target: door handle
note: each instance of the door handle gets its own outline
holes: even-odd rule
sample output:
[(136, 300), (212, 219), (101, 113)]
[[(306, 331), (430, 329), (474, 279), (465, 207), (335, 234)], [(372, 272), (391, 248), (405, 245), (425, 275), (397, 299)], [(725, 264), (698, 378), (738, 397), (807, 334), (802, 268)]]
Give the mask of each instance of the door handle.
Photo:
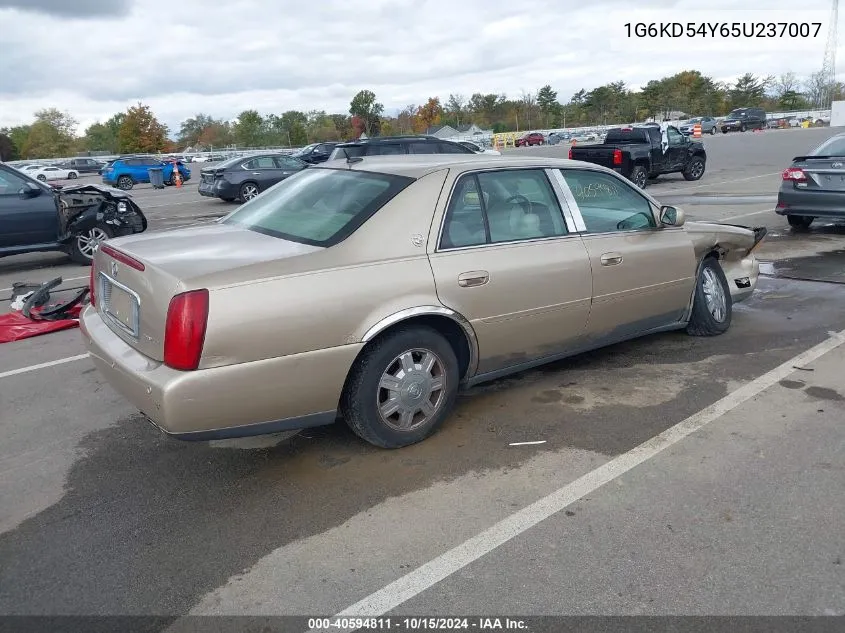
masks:
[(615, 253), (606, 253), (601, 256), (600, 261), (603, 266), (609, 266), (621, 264), (623, 260), (622, 254), (613, 252)]
[(458, 280), (459, 287), (472, 287), (484, 285), (489, 281), (489, 273), (486, 271), (471, 271), (459, 275)]

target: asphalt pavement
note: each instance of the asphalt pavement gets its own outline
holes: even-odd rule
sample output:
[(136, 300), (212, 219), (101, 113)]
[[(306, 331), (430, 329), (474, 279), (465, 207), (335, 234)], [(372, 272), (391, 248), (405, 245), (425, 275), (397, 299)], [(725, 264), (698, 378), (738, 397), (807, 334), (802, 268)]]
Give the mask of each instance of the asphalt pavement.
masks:
[[(98, 377), (75, 330), (0, 346), (0, 614), (122, 614), (182, 616), (188, 614), (306, 614), (328, 616), (347, 610), (393, 614), (744, 614), (845, 615), (844, 468), (845, 293), (841, 285), (844, 228), (825, 222), (795, 233), (772, 210), (783, 167), (837, 130), (811, 128), (705, 137), (709, 169), (700, 183), (664, 176), (648, 188), (660, 201), (683, 206), (689, 218), (769, 227), (770, 236), (760, 253), (766, 273), (753, 297), (735, 309), (733, 326), (725, 336), (701, 339), (674, 332), (632, 341), (475, 388), (461, 397), (457, 412), (432, 439), (410, 448), (388, 452), (365, 445), (341, 425), (310, 430), (291, 439), (265, 438), (242, 442), (184, 443), (162, 437)], [(235, 206), (198, 196), (196, 177), (181, 189), (138, 187), (132, 192), (154, 229), (214, 220)], [(62, 274), (68, 286), (86, 283), (88, 270), (52, 254), (0, 259), (0, 300), (15, 281), (42, 281)], [(566, 156), (567, 146), (508, 150)]]

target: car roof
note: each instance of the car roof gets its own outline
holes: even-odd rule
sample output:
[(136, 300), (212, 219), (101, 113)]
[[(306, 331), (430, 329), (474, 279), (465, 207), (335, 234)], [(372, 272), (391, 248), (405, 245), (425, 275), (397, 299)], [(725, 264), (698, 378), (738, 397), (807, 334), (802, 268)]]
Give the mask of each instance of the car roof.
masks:
[[(540, 168), (585, 167), (584, 163), (561, 158), (537, 157), (498, 156), (481, 154), (419, 154), (415, 155), (389, 155), (361, 157), (350, 163), (345, 159), (331, 160), (308, 169), (348, 169), (354, 171), (364, 171), (420, 178), (428, 174), (445, 169), (455, 169), (459, 171), (483, 169), (529, 167)], [(594, 165), (588, 165), (592, 167), (604, 168)]]
[(337, 143), (337, 147), (352, 146), (363, 144), (373, 144), (403, 141), (429, 141), (446, 142), (455, 143), (448, 139), (443, 139), (430, 135), (397, 135), (391, 136), (369, 138)]

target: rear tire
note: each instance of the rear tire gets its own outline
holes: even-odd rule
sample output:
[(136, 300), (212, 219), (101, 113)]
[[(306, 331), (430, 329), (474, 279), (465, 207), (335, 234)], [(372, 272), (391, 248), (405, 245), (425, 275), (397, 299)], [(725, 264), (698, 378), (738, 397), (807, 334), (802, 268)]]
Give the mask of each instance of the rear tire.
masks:
[(732, 299), (727, 279), (717, 259), (709, 256), (703, 263), (696, 284), (691, 316), (686, 329), (687, 333), (693, 336), (714, 336), (721, 335), (729, 329), (732, 318)]
[(78, 176), (76, 172), (71, 171), (71, 172), (68, 173), (68, 179), (77, 179)]
[(791, 228), (805, 229), (809, 228), (814, 219), (813, 217), (809, 216), (787, 215), (787, 220)]
[(367, 442), (382, 448), (398, 448), (418, 443), (431, 435), (450, 414), (455, 405), (460, 377), (458, 360), (452, 346), (441, 334), (429, 327), (409, 325), (398, 329), (370, 343), (352, 367), (341, 398), (341, 413), (352, 431)]
[(635, 165), (630, 175), (631, 182), (641, 189), (645, 189), (648, 182), (648, 171), (643, 165)]
[(701, 179), (705, 172), (706, 166), (704, 159), (699, 156), (694, 156), (689, 162), (682, 173), (683, 177), (688, 181), (696, 181)]
[(260, 191), (259, 187), (256, 183), (248, 182), (241, 185), (239, 192), (239, 199), (245, 203), (259, 195)]

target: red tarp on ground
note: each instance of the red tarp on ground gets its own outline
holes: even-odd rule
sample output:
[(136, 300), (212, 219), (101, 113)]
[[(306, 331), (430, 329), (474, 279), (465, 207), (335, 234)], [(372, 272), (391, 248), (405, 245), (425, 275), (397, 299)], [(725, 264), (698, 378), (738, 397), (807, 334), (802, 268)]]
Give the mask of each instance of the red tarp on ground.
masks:
[[(77, 319), (81, 311), (81, 306), (70, 308), (69, 315), (76, 318), (48, 321), (41, 321), (28, 319), (21, 312), (15, 311), (0, 316), (0, 344), (38, 336), (49, 333), (78, 327), (79, 323)], [(37, 314), (37, 309), (33, 309), (33, 314)]]

